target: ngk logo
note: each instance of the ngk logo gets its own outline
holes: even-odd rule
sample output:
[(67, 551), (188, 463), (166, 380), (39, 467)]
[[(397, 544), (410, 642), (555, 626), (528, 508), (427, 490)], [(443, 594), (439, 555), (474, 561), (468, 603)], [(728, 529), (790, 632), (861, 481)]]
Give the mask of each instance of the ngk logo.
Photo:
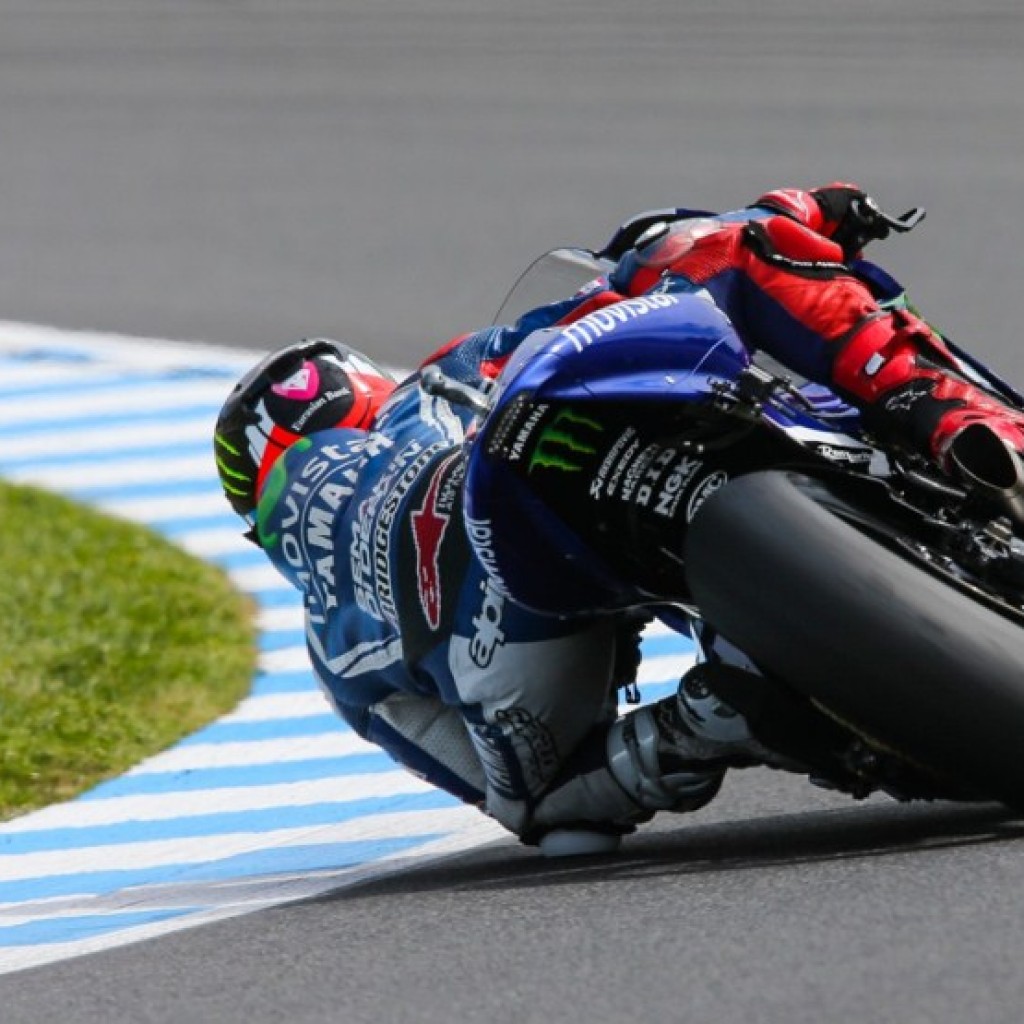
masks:
[(475, 631), (469, 642), (469, 653), (474, 664), (481, 668), (489, 667), (496, 650), (505, 643), (505, 635), (501, 625), (506, 600), (493, 586), (489, 578), (481, 583), (480, 588), (483, 594), (483, 601), (479, 612), (471, 621)]

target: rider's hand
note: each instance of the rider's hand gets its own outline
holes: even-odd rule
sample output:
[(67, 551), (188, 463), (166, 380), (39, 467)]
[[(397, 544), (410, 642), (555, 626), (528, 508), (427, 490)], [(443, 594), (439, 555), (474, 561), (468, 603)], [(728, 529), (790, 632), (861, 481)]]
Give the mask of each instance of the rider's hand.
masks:
[(876, 218), (877, 206), (858, 185), (848, 183), (836, 182), (810, 191), (790, 188), (777, 189), (762, 195), (754, 205), (766, 208), (795, 220), (804, 226), (836, 242), (842, 248), (845, 260), (853, 259), (869, 240), (886, 236), (889, 229)]
[(820, 209), (824, 222), (819, 231), (840, 245), (847, 260), (854, 258), (870, 240), (885, 238), (889, 229), (872, 215), (877, 207), (864, 191), (854, 184), (837, 182), (811, 191), (811, 195)]

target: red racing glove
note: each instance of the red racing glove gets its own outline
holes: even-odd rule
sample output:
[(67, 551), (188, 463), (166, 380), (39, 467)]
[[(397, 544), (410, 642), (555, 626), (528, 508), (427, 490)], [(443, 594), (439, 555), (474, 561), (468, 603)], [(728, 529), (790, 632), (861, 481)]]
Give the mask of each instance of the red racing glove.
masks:
[(851, 183), (836, 182), (810, 191), (795, 189), (773, 190), (760, 197), (755, 204), (785, 215), (839, 244), (847, 260), (853, 259), (868, 242), (888, 235), (888, 228), (874, 216), (876, 206), (859, 186)]

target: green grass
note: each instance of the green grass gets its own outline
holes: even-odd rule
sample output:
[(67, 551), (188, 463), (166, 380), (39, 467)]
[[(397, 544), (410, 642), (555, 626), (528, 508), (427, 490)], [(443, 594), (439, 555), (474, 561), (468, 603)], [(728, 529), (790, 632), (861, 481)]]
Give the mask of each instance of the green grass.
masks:
[(193, 558), (143, 528), (99, 514), (38, 490), (0, 485), (0, 820), (73, 795), (101, 780), (117, 774), (230, 709), (247, 692), (257, 656), (252, 608), (219, 570)]

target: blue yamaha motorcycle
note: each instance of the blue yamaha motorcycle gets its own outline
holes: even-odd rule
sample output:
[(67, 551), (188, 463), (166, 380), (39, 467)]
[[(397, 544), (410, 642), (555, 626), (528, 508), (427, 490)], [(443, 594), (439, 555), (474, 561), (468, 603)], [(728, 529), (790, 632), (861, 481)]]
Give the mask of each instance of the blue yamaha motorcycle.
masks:
[[(477, 406), (482, 417), (468, 459), (464, 502), (469, 536), (496, 587), (522, 604), (558, 617), (647, 610), (680, 628), (697, 616), (749, 656), (761, 675), (722, 671), (715, 686), (723, 699), (756, 718), (759, 692), (783, 693), (789, 721), (763, 724), (762, 739), (804, 764), (817, 779), (859, 797), (880, 789), (905, 798), (993, 799), (1024, 809), (1024, 519), (1015, 490), (956, 483), (919, 457), (869, 434), (858, 413), (826, 388), (799, 380), (760, 353), (748, 351), (723, 313), (699, 294), (650, 294), (600, 310), (570, 325), (536, 332), (522, 344), (486, 396), (437, 379), (425, 385)], [(497, 318), (501, 323), (600, 274), (648, 223), (632, 223), (602, 253), (560, 249), (541, 258), (522, 277)], [(965, 372), (1007, 404), (1024, 407), (1019, 394), (960, 352)], [(899, 302), (903, 288), (877, 268), (863, 263), (857, 268), (882, 301)]]

